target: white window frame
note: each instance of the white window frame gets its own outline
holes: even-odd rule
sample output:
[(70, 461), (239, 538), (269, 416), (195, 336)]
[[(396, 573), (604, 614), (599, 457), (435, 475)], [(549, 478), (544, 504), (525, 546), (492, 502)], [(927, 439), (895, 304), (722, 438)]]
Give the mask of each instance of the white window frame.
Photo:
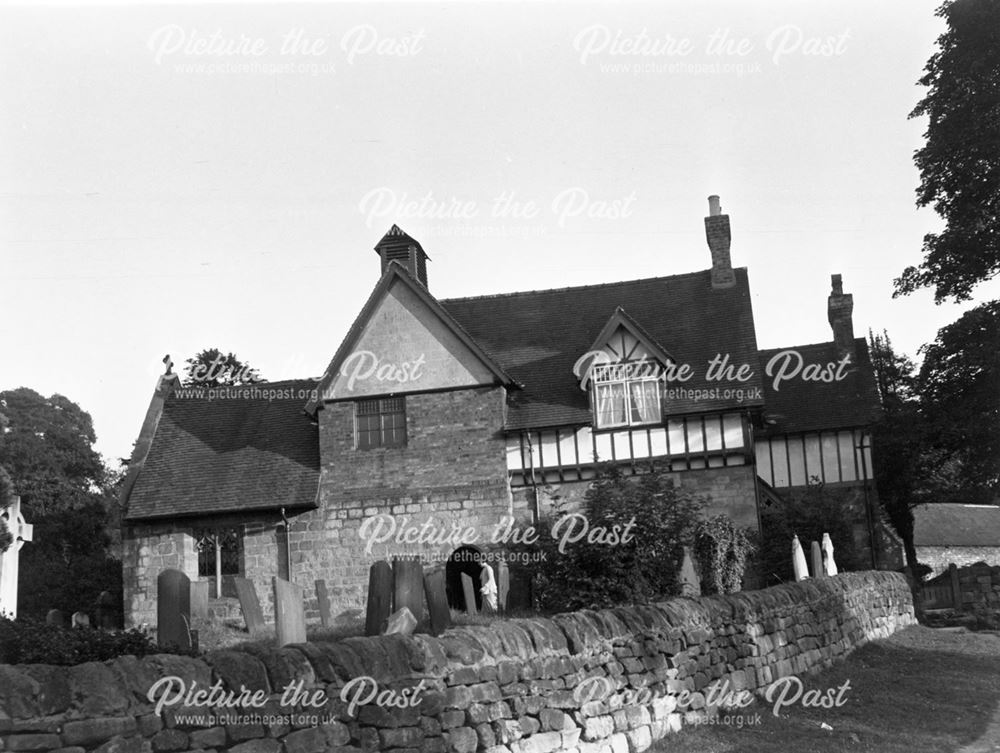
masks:
[[(642, 426), (662, 423), (662, 388), (663, 380), (656, 363), (645, 360), (637, 362), (622, 362), (607, 364), (595, 364), (592, 369), (591, 391), (595, 429), (607, 429), (632, 426)], [(601, 423), (600, 398), (600, 388), (620, 385), (626, 397), (624, 401), (625, 414), (623, 422)], [(651, 419), (647, 421), (633, 415), (631, 395), (631, 385), (655, 383), (655, 410)], [(629, 373), (638, 368), (638, 373), (634, 375)]]

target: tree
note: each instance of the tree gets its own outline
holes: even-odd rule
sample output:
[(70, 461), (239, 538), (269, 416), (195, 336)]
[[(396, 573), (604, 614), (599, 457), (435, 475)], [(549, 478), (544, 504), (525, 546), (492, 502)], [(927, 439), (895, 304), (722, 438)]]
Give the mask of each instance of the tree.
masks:
[(72, 401), (58, 394), (46, 398), (31, 389), (21, 388), (0, 393), (0, 463), (6, 468), (21, 499), (25, 518), (35, 526), (33, 542), (21, 550), (19, 574), (19, 612), (42, 617), (50, 607), (70, 611), (90, 607), (101, 590), (121, 594), (121, 563), (106, 553), (110, 536), (109, 511), (114, 508), (114, 476), (107, 472), (93, 446), (95, 438), (91, 417)]
[[(608, 467), (586, 492), (582, 517), (568, 518), (572, 513), (563, 503), (557, 503), (555, 516), (541, 521), (537, 528), (540, 534), (536, 547), (545, 555), (537, 565), (534, 593), (536, 604), (548, 610), (571, 610), (647, 602), (679, 593), (678, 576), (683, 556), (683, 545), (692, 545), (704, 500), (675, 487), (670, 474), (655, 471), (636, 477), (626, 477), (616, 467)], [(619, 534), (618, 540), (590, 541), (589, 533), (599, 529)], [(572, 541), (583, 529), (585, 518), (589, 535)]]
[(935, 482), (957, 484), (957, 491), (965, 501), (994, 502), (1000, 492), (1000, 301), (993, 301), (979, 306), (966, 313), (957, 321), (939, 330), (936, 340), (923, 348), (924, 358), (917, 381), (922, 410), (929, 432), (928, 446), (935, 455), (935, 467), (939, 469)]
[(193, 358), (186, 359), (185, 377), (183, 381), (184, 386), (218, 387), (251, 384), (262, 381), (258, 372), (247, 363), (242, 362), (232, 352), (224, 354), (216, 348), (202, 350)]
[(896, 354), (887, 333), (876, 335), (869, 331), (870, 351), (882, 412), (872, 432), (874, 474), (880, 502), (891, 523), (903, 541), (907, 562), (913, 569), (917, 563), (914, 541), (914, 519), (912, 510), (921, 500), (919, 485), (924, 474), (925, 444), (926, 432), (917, 396), (913, 362), (904, 355)]
[(924, 258), (920, 266), (907, 268), (895, 282), (895, 295), (907, 294), (923, 287), (934, 287), (937, 304), (947, 299), (968, 300), (975, 285), (1000, 273), (1000, 74), (1000, 4), (994, 0), (947, 0), (936, 13), (947, 21), (947, 31), (937, 39), (939, 49), (929, 59), (919, 83), (929, 89), (909, 117), (928, 116), (925, 144), (914, 156), (922, 180), (917, 191), (917, 206), (932, 206), (946, 223), (944, 231), (925, 235), (923, 245)]

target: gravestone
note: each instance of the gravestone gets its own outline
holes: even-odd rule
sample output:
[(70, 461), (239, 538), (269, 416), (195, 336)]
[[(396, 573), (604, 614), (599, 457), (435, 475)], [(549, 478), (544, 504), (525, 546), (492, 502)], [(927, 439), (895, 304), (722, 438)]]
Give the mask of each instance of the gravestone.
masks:
[(298, 586), (275, 576), (273, 581), (277, 646), (281, 647), (293, 643), (303, 643), (307, 641), (302, 588)]
[(332, 625), (331, 608), (328, 592), (325, 580), (320, 579), (315, 581), (315, 588), (317, 597), (318, 607), (322, 627), (327, 628)]
[(474, 615), (478, 612), (476, 605), (475, 594), (475, 586), (471, 577), (466, 573), (462, 573), (461, 578), (466, 609), (467, 614)]
[(393, 608), (397, 611), (404, 607), (408, 608), (413, 617), (419, 621), (422, 615), (424, 598), (423, 589), (423, 570), (421, 562), (414, 558), (394, 558), (393, 563), (394, 595)]
[(683, 559), (681, 569), (679, 576), (679, 582), (682, 596), (693, 597), (701, 596), (700, 580), (698, 577), (694, 567), (691, 548), (688, 546), (683, 546)]
[(500, 611), (505, 612), (507, 608), (510, 580), (509, 571), (509, 567), (505, 561), (501, 560), (497, 565), (498, 601)]
[(62, 611), (58, 609), (50, 609), (46, 615), (46, 624), (53, 625), (59, 627), (65, 627), (65, 620)]
[(4, 509), (0, 509), (0, 526), (5, 524), (12, 538), (12, 542), (8, 549), (0, 555), (0, 614), (13, 619), (17, 617), (17, 598), (19, 563), (19, 553), (24, 544), (33, 540), (33, 526), (26, 523), (20, 507), (21, 503), (20, 497), (14, 497), (13, 504)]
[(73, 613), (71, 620), (71, 624), (72, 628), (90, 628), (90, 621), (89, 616), (84, 612), (78, 611)]
[(376, 562), (371, 566), (370, 571), (366, 611), (365, 636), (372, 636), (380, 635), (385, 622), (392, 610), (393, 586), (393, 574), (391, 566), (384, 559)]
[(266, 627), (260, 602), (253, 582), (245, 578), (235, 577), (234, 582), (241, 609), (248, 632), (253, 636), (265, 631)]
[(826, 575), (824, 567), (821, 547), (819, 541), (811, 541), (811, 555), (812, 573), (814, 578), (824, 577)]
[(446, 573), (443, 567), (430, 572), (424, 576), (424, 588), (430, 620), (430, 633), (435, 636), (439, 635), (451, 626), (451, 618), (446, 591)]
[(190, 599), (191, 613), (192, 618), (197, 619), (208, 619), (209, 596), (211, 583), (207, 580), (191, 581)]
[(184, 651), (192, 649), (190, 594), (190, 579), (182, 572), (172, 569), (165, 569), (157, 577), (157, 639), (159, 647), (165, 648), (173, 645)]
[(386, 629), (384, 635), (395, 634), (408, 635), (412, 634), (417, 622), (417, 621), (408, 607), (403, 607), (388, 617)]
[(115, 630), (118, 626), (117, 604), (115, 600), (108, 591), (102, 591), (98, 597), (96, 608), (96, 626), (102, 630)]

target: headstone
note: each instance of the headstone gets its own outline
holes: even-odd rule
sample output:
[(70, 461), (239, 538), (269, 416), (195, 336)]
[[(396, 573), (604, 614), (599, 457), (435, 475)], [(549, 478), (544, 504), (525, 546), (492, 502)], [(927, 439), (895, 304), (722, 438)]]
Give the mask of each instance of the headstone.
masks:
[(398, 611), (404, 607), (408, 608), (412, 615), (419, 621), (422, 615), (424, 598), (423, 589), (423, 568), (421, 562), (415, 558), (394, 558), (393, 563), (394, 593), (394, 609)]
[(277, 577), (273, 577), (275, 620), (278, 648), (292, 643), (303, 643), (307, 641), (302, 589), (294, 584)]
[(501, 560), (497, 565), (498, 601), (501, 612), (505, 612), (507, 608), (510, 582), (509, 567), (505, 561)]
[(821, 547), (819, 541), (811, 541), (811, 557), (812, 573), (813, 577), (817, 578), (826, 576), (824, 567)]
[(241, 609), (248, 632), (252, 635), (257, 635), (266, 630), (266, 625), (258, 596), (253, 582), (246, 578), (236, 577), (234, 582)]
[(474, 615), (478, 612), (476, 605), (475, 594), (475, 586), (471, 577), (466, 573), (462, 573), (461, 578), (466, 609), (467, 614)]
[(385, 622), (392, 610), (393, 586), (393, 576), (392, 569), (388, 562), (381, 560), (374, 563), (370, 569), (366, 614), (365, 631), (365, 636), (373, 636), (381, 634)]
[(417, 622), (409, 608), (404, 606), (389, 616), (387, 620), (387, 626), (384, 635), (395, 634), (407, 635), (412, 634)]
[(208, 619), (209, 596), (211, 583), (207, 580), (191, 581), (190, 601), (192, 618), (199, 619)]
[(322, 627), (327, 628), (332, 625), (331, 608), (328, 592), (325, 580), (320, 579), (315, 581), (315, 588), (317, 597), (318, 607)]
[(90, 628), (90, 621), (89, 616), (85, 612), (77, 611), (71, 617), (71, 626), (74, 628)]
[(694, 567), (692, 552), (690, 546), (683, 546), (683, 557), (681, 569), (679, 576), (679, 583), (681, 590), (681, 596), (696, 597), (701, 595), (701, 590), (700, 581)]
[(172, 569), (166, 569), (159, 574), (157, 581), (157, 636), (158, 644), (162, 649), (173, 645), (183, 651), (191, 650), (192, 646), (190, 631), (191, 626), (190, 591), (190, 579), (182, 572)]
[(485, 613), (496, 613), (498, 610), (498, 590), (495, 573), (490, 564), (483, 562), (481, 566), (480, 579), (480, 592), (482, 599), (482, 611)]
[(50, 609), (46, 615), (46, 624), (53, 625), (59, 627), (65, 627), (65, 620), (62, 611), (58, 609)]
[(117, 605), (115, 600), (108, 591), (102, 591), (98, 598), (96, 608), (96, 619), (97, 627), (102, 630), (115, 630), (118, 626), (117, 611)]
[(0, 614), (13, 619), (17, 617), (17, 595), (19, 560), (19, 553), (25, 542), (33, 541), (33, 526), (26, 523), (20, 507), (21, 503), (20, 497), (14, 497), (13, 504), (0, 511), (0, 525), (6, 525), (13, 542), (0, 557)]
[(451, 616), (446, 594), (446, 572), (443, 567), (428, 573), (424, 577), (424, 591), (426, 596), (428, 611), (430, 618), (430, 633), (435, 636), (439, 635), (451, 626)]

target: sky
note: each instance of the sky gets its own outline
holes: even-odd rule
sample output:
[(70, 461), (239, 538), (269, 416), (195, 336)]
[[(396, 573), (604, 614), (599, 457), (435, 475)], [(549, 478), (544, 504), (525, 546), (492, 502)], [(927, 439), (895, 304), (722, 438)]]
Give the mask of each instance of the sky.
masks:
[(919, 260), (922, 236), (942, 227), (934, 212), (914, 205), (919, 176), (912, 162), (927, 123), (907, 116), (923, 94), (917, 82), (943, 28), (934, 0), (779, 2), (679, 0), (656, 3), (441, 2), (429, 3), (0, 4), (0, 391), (20, 387), (65, 395), (93, 415), (98, 449), (111, 464), (131, 453), (166, 353), (178, 364), (207, 347), (234, 352), (272, 381), (321, 374), (380, 276), (374, 245), (394, 222), (419, 241), (429, 256), (429, 290), (440, 299), (665, 276), (709, 268), (703, 221), (714, 193), (731, 219), (733, 264), (749, 268), (759, 348), (771, 348), (831, 340), (825, 309), (833, 272), (854, 297), (854, 333), (887, 330), (897, 349), (910, 355), (977, 302), (1000, 296), (1000, 282), (982, 285), (971, 302), (935, 306), (930, 290), (893, 300), (892, 280)]

